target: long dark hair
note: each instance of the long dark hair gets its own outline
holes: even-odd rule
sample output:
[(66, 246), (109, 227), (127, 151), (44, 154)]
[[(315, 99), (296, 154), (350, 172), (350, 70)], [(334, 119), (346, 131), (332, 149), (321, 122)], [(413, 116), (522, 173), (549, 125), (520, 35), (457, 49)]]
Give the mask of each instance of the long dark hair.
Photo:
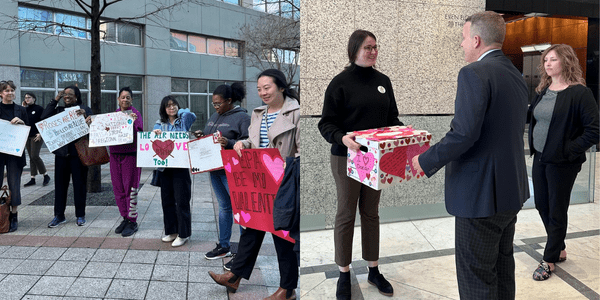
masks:
[(68, 89), (72, 89), (75, 93), (76, 99), (76, 105), (81, 105), (83, 104), (81, 96), (81, 93), (78, 87), (73, 85), (71, 86), (65, 87), (63, 91), (65, 91)]
[(283, 94), (285, 97), (289, 97), (294, 99), (300, 102), (299, 97), (296, 91), (290, 88), (287, 82), (285, 75), (280, 70), (274, 69), (267, 69), (259, 74), (257, 79), (264, 76), (268, 76), (272, 78), (277, 87), (284, 89)]
[[(351, 66), (355, 62), (357, 58), (357, 56), (361, 46), (367, 37), (371, 37), (375, 40), (377, 40), (374, 34), (370, 31), (364, 30), (359, 29), (354, 31), (351, 35), (349, 39), (347, 49), (349, 62)], [(347, 66), (346, 68), (347, 70), (350, 66)]]
[(230, 85), (224, 84), (219, 86), (214, 90), (213, 95), (217, 95), (221, 96), (225, 100), (232, 99), (232, 103), (238, 101), (242, 101), (246, 94), (245, 88), (242, 83), (236, 82)]
[(166, 108), (169, 102), (170, 101), (177, 105), (179, 108), (180, 106), (178, 102), (174, 96), (170, 95), (168, 95), (163, 98), (161, 102), (159, 110), (159, 114), (161, 122), (166, 123), (170, 122), (169, 121), (169, 117), (166, 111)]

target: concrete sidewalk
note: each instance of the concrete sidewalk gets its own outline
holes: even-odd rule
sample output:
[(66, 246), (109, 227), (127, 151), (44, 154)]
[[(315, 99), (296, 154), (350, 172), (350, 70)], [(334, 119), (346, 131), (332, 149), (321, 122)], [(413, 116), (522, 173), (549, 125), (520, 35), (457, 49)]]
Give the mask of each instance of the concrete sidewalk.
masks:
[[(51, 228), (46, 227), (53, 217), (53, 206), (29, 205), (34, 201), (54, 190), (54, 181), (44, 188), (41, 184), (41, 176), (37, 177), (38, 185), (21, 188), (23, 202), (19, 209), (19, 229), (15, 232), (0, 235), (0, 299), (208, 299), (262, 299), (275, 292), (279, 285), (278, 265), (271, 235), (266, 236), (250, 281), (243, 280), (236, 294), (228, 294), (225, 288), (214, 283), (207, 273), (211, 270), (220, 273), (224, 271), (222, 267), (229, 259), (206, 260), (203, 255), (214, 248), (218, 238), (217, 229), (218, 206), (211, 189), (208, 174), (192, 175), (192, 235), (189, 242), (182, 247), (174, 248), (160, 240), (163, 234), (163, 220), (159, 188), (150, 185), (151, 169), (144, 169), (142, 173), (142, 186), (138, 198), (138, 216), (139, 231), (131, 237), (124, 238), (113, 232), (122, 219), (116, 206), (86, 206), (86, 224), (80, 227), (75, 224), (74, 206), (68, 206), (66, 211), (67, 223)], [(41, 155), (52, 178), (54, 173), (54, 156), (43, 147)], [(103, 165), (102, 170), (102, 183), (110, 183), (109, 165)], [(239, 231), (234, 223), (231, 242), (239, 241)], [(28, 165), (22, 174), (22, 185), (29, 180), (30, 175)]]

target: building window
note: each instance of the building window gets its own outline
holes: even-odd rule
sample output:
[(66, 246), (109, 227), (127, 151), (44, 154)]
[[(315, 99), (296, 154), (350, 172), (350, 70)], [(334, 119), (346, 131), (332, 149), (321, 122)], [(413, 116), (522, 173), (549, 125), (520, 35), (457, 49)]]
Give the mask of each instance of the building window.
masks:
[(273, 48), (271, 51), (267, 50), (265, 51), (265, 55), (269, 61), (290, 64), (299, 64), (298, 58), (299, 58), (296, 51)]
[[(90, 107), (91, 104), (89, 74), (84, 72), (58, 71), (47, 70), (25, 69), (21, 68), (21, 96), (23, 101), (25, 92), (33, 92), (36, 96), (36, 104), (45, 107), (58, 93), (66, 87), (74, 85), (80, 89), (83, 103)], [(106, 113), (113, 112), (118, 108), (117, 97), (118, 90), (122, 87), (129, 86), (133, 92), (133, 104), (136, 109), (143, 113), (143, 81), (141, 76), (101, 74), (101, 113)]]
[(239, 5), (239, 0), (218, 0), (220, 1), (233, 4), (238, 5)]
[(171, 89), (172, 95), (174, 95), (182, 108), (188, 108), (196, 114), (197, 118), (190, 130), (193, 131), (205, 129), (204, 128), (210, 116), (216, 111), (212, 105), (212, 93), (219, 85), (233, 83), (231, 82), (206, 80), (171, 78)]
[[(83, 16), (58, 12), (54, 12), (50, 10), (19, 6), (18, 10), (19, 30), (41, 32), (58, 35), (87, 39), (91, 38), (87, 30), (91, 29), (91, 20)], [(132, 45), (142, 45), (142, 31), (141, 27), (133, 24), (118, 23), (107, 21), (102, 21), (107, 23), (100, 24), (101, 38), (103, 41), (120, 43)]]
[(170, 45), (170, 50), (185, 51), (192, 53), (208, 54), (221, 56), (234, 57), (241, 57), (240, 46), (240, 42), (236, 41), (189, 34), (176, 32), (171, 32)]
[(300, 4), (300, 0), (253, 0), (253, 9), (270, 14), (278, 15), (279, 16), (296, 20), (300, 20), (300, 10), (299, 12)]

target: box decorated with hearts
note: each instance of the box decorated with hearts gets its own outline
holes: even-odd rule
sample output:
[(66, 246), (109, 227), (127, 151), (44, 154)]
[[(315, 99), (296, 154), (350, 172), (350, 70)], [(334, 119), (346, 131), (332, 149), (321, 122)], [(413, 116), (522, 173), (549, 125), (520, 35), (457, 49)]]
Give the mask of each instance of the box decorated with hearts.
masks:
[(413, 179), (417, 179), (424, 176), (423, 172), (419, 173), (412, 167), (412, 159), (413, 157), (426, 151), (430, 146), (431, 134), (424, 130), (415, 130), (410, 127), (404, 126), (387, 127), (360, 131), (355, 131), (355, 141), (363, 146), (360, 151), (354, 152), (349, 149), (347, 159), (347, 175), (352, 178), (376, 190), (395, 185)]

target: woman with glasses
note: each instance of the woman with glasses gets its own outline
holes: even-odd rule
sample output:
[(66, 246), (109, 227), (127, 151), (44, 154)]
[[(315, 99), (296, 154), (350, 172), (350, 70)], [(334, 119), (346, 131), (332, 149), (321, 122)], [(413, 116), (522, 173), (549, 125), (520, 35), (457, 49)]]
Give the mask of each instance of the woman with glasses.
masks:
[[(248, 128), (250, 124), (250, 117), (245, 109), (234, 103), (241, 102), (245, 95), (245, 88), (243, 84), (239, 83), (234, 83), (230, 86), (225, 84), (217, 87), (213, 93), (212, 100), (212, 104), (216, 111), (210, 118), (204, 130), (195, 132), (196, 136), (210, 135), (218, 131), (222, 134), (218, 141), (224, 149), (233, 149), (235, 142), (248, 138)], [(224, 170), (210, 171), (211, 183), (219, 204), (219, 241), (214, 249), (205, 254), (205, 258), (211, 260), (231, 256), (230, 247), (230, 240), (232, 231), (233, 217), (228, 185), (226, 175)]]
[(132, 143), (121, 145), (110, 146), (110, 166), (111, 180), (116, 202), (123, 220), (115, 230), (115, 234), (120, 234), (124, 237), (130, 236), (138, 231), (137, 215), (137, 197), (141, 172), (141, 168), (136, 167), (137, 151), (137, 132), (143, 131), (143, 122), (141, 113), (133, 106), (133, 93), (129, 87), (124, 87), (119, 90), (117, 112), (129, 112), (130, 117), (134, 120), (133, 125), (133, 133), (134, 139)]
[[(0, 180), (4, 179), (4, 168), (6, 165), (7, 175), (7, 180), (11, 198), (11, 212), (9, 215), (9, 232), (13, 232), (17, 230), (18, 226), (18, 222), (17, 213), (18, 207), (21, 203), (21, 192), (20, 194), (21, 177), (23, 169), (26, 164), (26, 159), (24, 155), (20, 157), (4, 153), (0, 153)], [(12, 81), (0, 81), (0, 96), (1, 100), (0, 107), (0, 119), (8, 121), (12, 124), (30, 125), (28, 118), (26, 109), (23, 107), (14, 103), (16, 86)]]
[(376, 286), (382, 295), (393, 296), (393, 287), (378, 271), (379, 245), (379, 217), (378, 208), (381, 191), (375, 190), (347, 176), (346, 161), (350, 151), (357, 152), (361, 146), (354, 141), (354, 134), (349, 132), (396, 125), (404, 125), (398, 119), (398, 111), (390, 79), (374, 68), (378, 54), (378, 46), (374, 34), (364, 30), (356, 30), (349, 38), (347, 50), (350, 64), (331, 81), (326, 91), (322, 115), (318, 127), (323, 137), (332, 144), (330, 162), (337, 190), (337, 211), (334, 231), (335, 261), (340, 271), (336, 294), (337, 299), (351, 299), (351, 288), (349, 266), (352, 260), (352, 248), (356, 210), (358, 204), (361, 220), (362, 256), (368, 263), (368, 282)]
[[(300, 108), (296, 92), (290, 88), (283, 73), (275, 69), (269, 69), (264, 71), (259, 75), (257, 84), (258, 94), (266, 105), (254, 109), (252, 113), (248, 139), (238, 141), (233, 148), (241, 156), (241, 150), (247, 148), (277, 148), (284, 159), (288, 157), (298, 157), (300, 152), (299, 139), (299, 128)], [(230, 271), (223, 274), (216, 274), (210, 270), (209, 274), (216, 283), (226, 287), (231, 292), (236, 292), (242, 278), (249, 279), (252, 272), (266, 232), (250, 228), (246, 228), (241, 235), (237, 255), (231, 266)], [(273, 235), (273, 239), (279, 264), (280, 282), (278, 290), (266, 299), (296, 299), (295, 291), (298, 281), (298, 258), (294, 248), (299, 244), (292, 243), (277, 236)]]
[[(76, 140), (54, 151), (55, 157), (55, 191), (54, 218), (48, 225), (49, 228), (57, 227), (58, 225), (66, 222), (66, 218), (65, 213), (67, 201), (67, 193), (71, 176), (73, 183), (75, 214), (77, 219), (76, 224), (81, 227), (86, 223), (85, 216), (85, 212), (87, 189), (87, 183), (88, 167), (83, 165), (79, 158), (75, 144)], [(62, 91), (47, 105), (42, 114), (41, 121), (62, 112), (71, 107), (79, 106), (77, 113), (85, 118), (91, 116), (92, 112), (90, 108), (83, 104), (79, 88), (75, 86), (69, 86)], [(62, 98), (65, 106), (57, 106)]]
[(30, 161), (31, 177), (30, 181), (24, 184), (24, 187), (32, 186), (36, 184), (35, 177), (38, 173), (43, 175), (43, 186), (48, 186), (50, 179), (43, 161), (39, 155), (43, 142), (40, 134), (35, 124), (40, 121), (44, 108), (36, 104), (36, 96), (30, 92), (26, 92), (22, 104), (26, 109), (31, 126), (28, 139), (27, 138), (26, 148), (29, 155)]
[[(159, 168), (159, 172), (161, 192), (161, 201), (162, 205), (165, 234), (162, 238), (162, 242), (171, 242), (172, 247), (178, 247), (184, 245), (188, 240), (192, 233), (190, 204), (191, 196), (191, 180), (189, 168)], [(162, 99), (159, 110), (160, 119), (155, 122), (153, 133), (159, 135), (163, 132), (168, 132), (179, 131), (188, 132), (196, 119), (196, 115), (188, 109), (179, 108), (179, 104), (174, 96), (167, 96)]]

